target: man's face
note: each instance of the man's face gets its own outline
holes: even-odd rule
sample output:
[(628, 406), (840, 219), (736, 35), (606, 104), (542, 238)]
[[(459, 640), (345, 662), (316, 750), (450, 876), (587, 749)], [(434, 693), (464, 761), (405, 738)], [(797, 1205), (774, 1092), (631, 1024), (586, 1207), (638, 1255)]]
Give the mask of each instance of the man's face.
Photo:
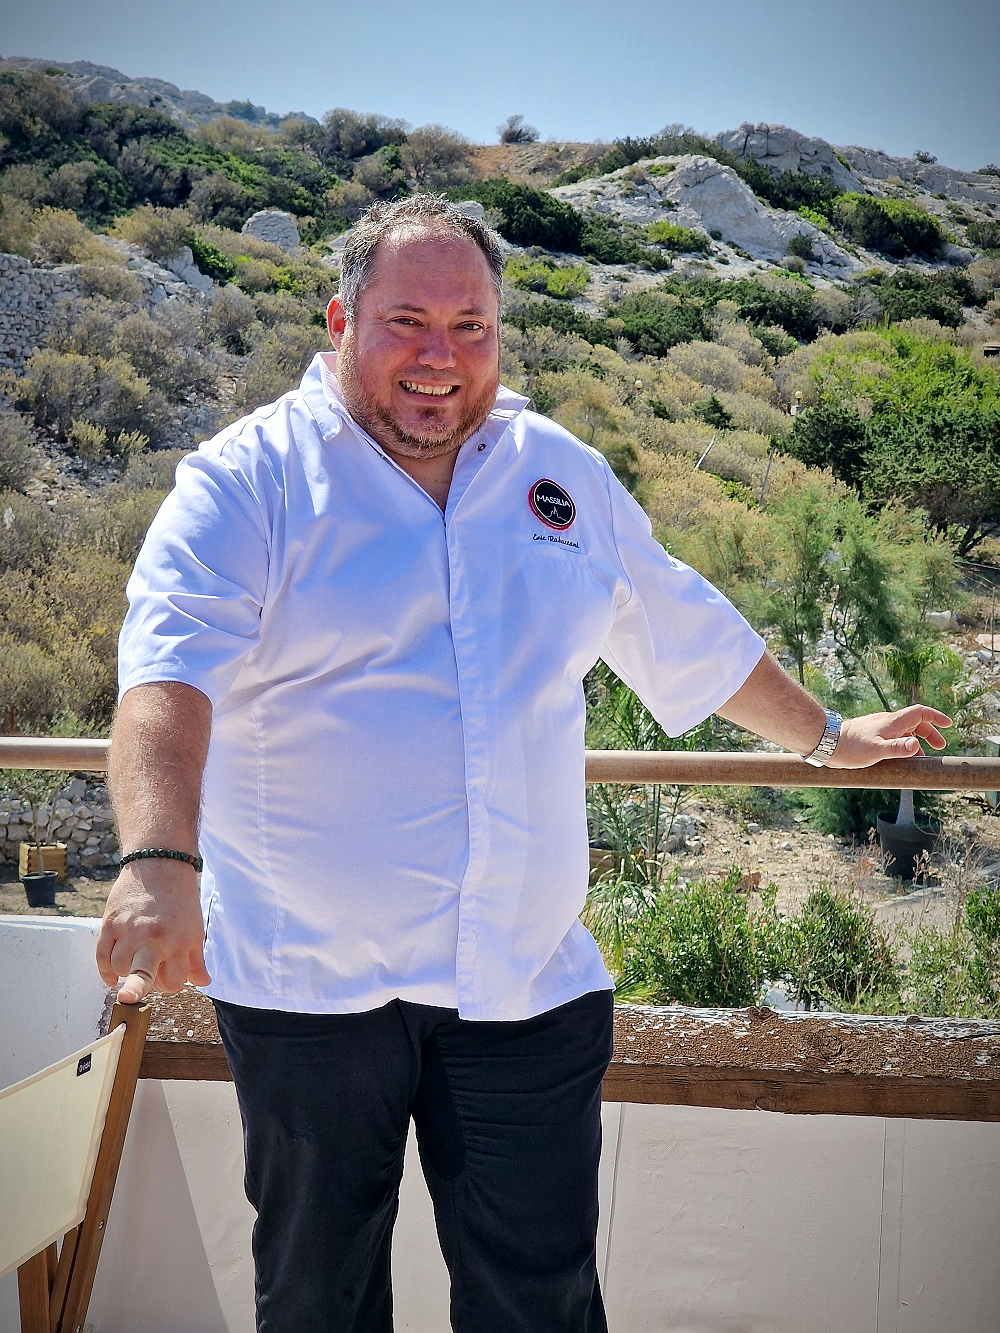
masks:
[(479, 428), (492, 408), (499, 381), (499, 317), (497, 297), (486, 258), (472, 240), (419, 236), (386, 238), (376, 249), (369, 283), (360, 297), (355, 320), (346, 323), (338, 299), (331, 302), (328, 318), (331, 338), (338, 351), (338, 375), (344, 399), (353, 417), (391, 454), (427, 459), (454, 452)]

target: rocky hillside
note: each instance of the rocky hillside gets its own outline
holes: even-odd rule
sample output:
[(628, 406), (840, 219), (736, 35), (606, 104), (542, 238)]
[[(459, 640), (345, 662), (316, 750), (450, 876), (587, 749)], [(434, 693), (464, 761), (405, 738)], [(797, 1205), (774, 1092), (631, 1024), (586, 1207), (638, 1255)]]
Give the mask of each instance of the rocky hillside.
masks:
[[(609, 459), (651, 514), (658, 537), (712, 578), (761, 625), (800, 676), (818, 670), (830, 697), (896, 698), (890, 670), (870, 656), (886, 645), (939, 639), (931, 613), (957, 610), (984, 630), (982, 603), (960, 593), (969, 557), (991, 557), (1000, 522), (1000, 363), (991, 354), (1000, 334), (1000, 177), (827, 144), (783, 127), (745, 125), (709, 139), (680, 127), (610, 145), (526, 142), (474, 145), (444, 130), (334, 108), (318, 122), (227, 103), (96, 66), (11, 59), (0, 63), (0, 673), (22, 729), (106, 727), (114, 697), (114, 642), (127, 570), (179, 455), (231, 418), (286, 391), (325, 339), (323, 318), (349, 227), (371, 201), (438, 189), (496, 224), (507, 248), (503, 378)], [(980, 668), (942, 642), (933, 669), (937, 696), (982, 686)], [(796, 605), (803, 578), (812, 603), (804, 620)]]
[(84, 107), (98, 101), (157, 109), (168, 115), (180, 125), (190, 129), (224, 115), (235, 116), (257, 125), (276, 127), (285, 119), (315, 121), (303, 112), (289, 112), (284, 117), (269, 112), (263, 107), (244, 101), (218, 102), (206, 94), (193, 90), (182, 90), (168, 81), (148, 77), (134, 78), (113, 68), (86, 61), (64, 62), (30, 57), (11, 56), (0, 59), (0, 68), (31, 71), (63, 78), (74, 100)]

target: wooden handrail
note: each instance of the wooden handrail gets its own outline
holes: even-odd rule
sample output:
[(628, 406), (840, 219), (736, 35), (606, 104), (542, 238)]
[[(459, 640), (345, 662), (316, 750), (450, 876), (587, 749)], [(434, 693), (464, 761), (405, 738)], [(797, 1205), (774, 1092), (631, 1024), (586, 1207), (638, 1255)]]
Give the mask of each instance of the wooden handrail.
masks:
[[(833, 769), (813, 767), (796, 755), (765, 752), (707, 752), (587, 750), (586, 755), (586, 780), (590, 783), (608, 783), (791, 787), (945, 790), (1000, 790), (1000, 759), (986, 758), (925, 756), (907, 760), (887, 760), (865, 769)], [(0, 736), (0, 768), (30, 768), (101, 772), (107, 770), (107, 740)]]

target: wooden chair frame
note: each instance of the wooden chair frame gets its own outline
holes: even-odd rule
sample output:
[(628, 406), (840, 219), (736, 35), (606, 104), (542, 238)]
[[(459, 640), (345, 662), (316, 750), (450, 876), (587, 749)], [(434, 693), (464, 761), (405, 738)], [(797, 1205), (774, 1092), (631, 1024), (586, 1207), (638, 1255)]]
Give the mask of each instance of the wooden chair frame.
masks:
[(150, 1004), (130, 1005), (114, 1004), (109, 1024), (109, 1032), (124, 1023), (125, 1030), (83, 1221), (64, 1236), (60, 1247), (54, 1242), (18, 1267), (18, 1275), (21, 1333), (82, 1333), (89, 1304), (126, 1135), (151, 1012)]

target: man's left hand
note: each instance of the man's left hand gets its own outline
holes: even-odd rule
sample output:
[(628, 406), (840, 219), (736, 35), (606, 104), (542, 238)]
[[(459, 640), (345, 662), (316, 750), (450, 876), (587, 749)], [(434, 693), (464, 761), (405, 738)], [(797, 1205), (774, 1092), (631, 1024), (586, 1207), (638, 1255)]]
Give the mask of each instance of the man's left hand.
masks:
[(946, 742), (939, 729), (951, 726), (951, 718), (937, 710), (923, 705), (913, 705), (898, 711), (875, 713), (844, 720), (837, 746), (826, 766), (833, 768), (864, 768), (886, 759), (899, 759), (916, 757), (922, 753), (921, 740), (935, 750), (944, 749)]

